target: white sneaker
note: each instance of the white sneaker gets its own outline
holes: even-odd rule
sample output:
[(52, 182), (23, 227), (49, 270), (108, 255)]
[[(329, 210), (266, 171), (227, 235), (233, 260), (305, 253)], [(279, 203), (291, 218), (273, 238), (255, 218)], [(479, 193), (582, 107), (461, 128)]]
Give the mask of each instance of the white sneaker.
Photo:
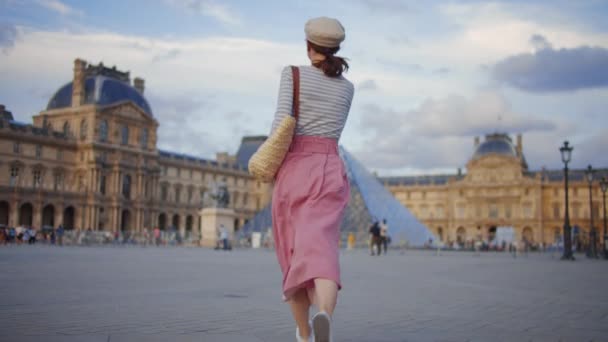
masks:
[(330, 326), (331, 324), (331, 320), (329, 316), (326, 312), (322, 311), (313, 316), (312, 321), (313, 334), (314, 338), (314, 342), (332, 342), (333, 340), (331, 334), (331, 330)]
[(297, 326), (296, 329), (296, 341), (299, 342), (314, 342), (314, 335), (311, 328), (310, 331), (310, 335), (308, 339), (305, 339), (300, 336), (299, 332), (299, 328)]

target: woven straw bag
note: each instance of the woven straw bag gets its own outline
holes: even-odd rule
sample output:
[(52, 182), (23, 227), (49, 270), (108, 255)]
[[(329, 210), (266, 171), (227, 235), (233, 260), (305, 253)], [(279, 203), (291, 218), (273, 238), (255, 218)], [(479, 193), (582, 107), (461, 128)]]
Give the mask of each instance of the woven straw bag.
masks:
[(257, 179), (264, 182), (272, 182), (281, 165), (294, 137), (297, 120), (299, 115), (299, 69), (292, 65), (293, 83), (293, 116), (288, 116), (284, 118), (273, 132), (259, 148), (250, 159), (248, 166), (249, 173)]

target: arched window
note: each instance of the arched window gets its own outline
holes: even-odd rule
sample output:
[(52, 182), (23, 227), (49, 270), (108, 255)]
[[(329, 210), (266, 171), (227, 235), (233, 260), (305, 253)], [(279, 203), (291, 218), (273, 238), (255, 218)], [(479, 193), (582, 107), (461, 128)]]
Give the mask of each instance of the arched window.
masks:
[(141, 146), (142, 148), (146, 148), (148, 143), (148, 137), (149, 133), (148, 128), (143, 128), (141, 134)]
[(122, 193), (125, 198), (130, 199), (131, 181), (131, 176), (129, 175), (124, 175), (123, 178)]
[(70, 126), (68, 121), (66, 121), (63, 126), (63, 133), (67, 136), (71, 135), (70, 134)]
[(87, 136), (87, 132), (88, 126), (86, 119), (84, 119), (81, 121), (80, 128), (80, 138), (81, 140), (85, 140)]
[(99, 133), (100, 141), (104, 142), (107, 141), (108, 137), (108, 124), (107, 120), (102, 120), (100, 123), (99, 129)]
[(123, 125), (121, 131), (121, 142), (123, 145), (127, 145), (129, 141), (129, 129), (127, 125)]

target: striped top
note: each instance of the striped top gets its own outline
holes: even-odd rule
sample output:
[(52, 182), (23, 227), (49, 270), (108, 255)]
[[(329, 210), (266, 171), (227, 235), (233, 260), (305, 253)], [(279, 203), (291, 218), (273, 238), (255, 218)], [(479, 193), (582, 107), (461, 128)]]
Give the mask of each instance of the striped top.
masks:
[[(339, 140), (348, 116), (354, 92), (354, 87), (352, 83), (342, 76), (336, 77), (328, 77), (319, 69), (312, 66), (299, 66), (300, 74), (300, 109), (296, 130), (296, 135), (317, 136)], [(272, 127), (271, 135), (286, 115), (293, 115), (292, 107), (293, 91), (292, 71), (290, 67), (285, 67), (282, 72), (279, 91), (278, 103)]]

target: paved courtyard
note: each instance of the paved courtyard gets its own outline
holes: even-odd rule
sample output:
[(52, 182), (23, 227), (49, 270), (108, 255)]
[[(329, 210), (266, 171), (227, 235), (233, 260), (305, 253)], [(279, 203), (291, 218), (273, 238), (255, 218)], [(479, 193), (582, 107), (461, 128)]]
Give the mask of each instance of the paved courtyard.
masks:
[[(273, 252), (265, 250), (241, 250), (222, 252), (196, 248), (78, 247), (13, 246), (0, 248), (0, 283), (2, 287), (0, 306), (0, 341), (216, 341), (220, 342), (263, 341), (294, 341), (294, 329), (287, 306), (280, 301), (280, 276)], [(370, 257), (362, 251), (344, 252), (341, 257), (344, 286), (335, 318), (335, 341), (608, 341), (608, 262), (580, 258), (575, 262), (563, 262), (548, 254), (513, 259), (506, 254), (483, 254), (479, 257), (465, 252), (443, 253), (440, 257), (429, 251), (393, 252), (385, 257)]]

